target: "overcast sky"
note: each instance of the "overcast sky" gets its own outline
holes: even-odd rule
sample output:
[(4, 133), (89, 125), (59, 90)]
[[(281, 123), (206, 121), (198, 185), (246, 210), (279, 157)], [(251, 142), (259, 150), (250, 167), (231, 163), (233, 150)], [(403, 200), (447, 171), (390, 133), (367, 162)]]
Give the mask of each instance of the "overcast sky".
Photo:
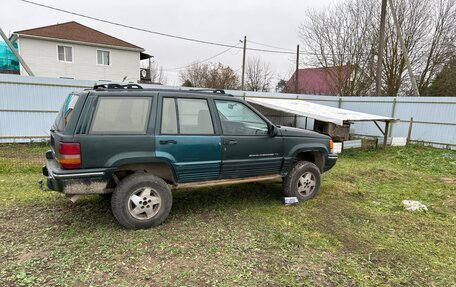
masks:
[[(190, 1), (164, 0), (141, 1), (135, 0), (126, 1), (54, 0), (33, 0), (36, 2), (112, 21), (170, 34), (235, 45), (246, 35), (248, 46), (254, 48), (272, 49), (251, 43), (248, 40), (266, 44), (295, 50), (298, 43), (298, 28), (303, 19), (304, 12), (309, 9), (322, 9), (341, 0), (242, 0), (194, 0)], [(155, 57), (155, 61), (165, 69), (170, 69), (187, 65), (195, 61), (206, 59), (227, 49), (226, 48), (189, 42), (132, 30), (39, 7), (16, 0), (0, 0), (0, 26), (7, 34), (15, 31), (71, 21), (75, 21), (142, 47), (150, 54)], [(293, 68), (294, 56), (248, 51), (247, 58), (258, 57), (269, 63), (277, 78), (289, 76)], [(233, 49), (216, 58), (211, 62), (220, 62), (240, 71), (242, 63), (242, 50)], [(166, 71), (169, 85), (181, 84), (178, 78), (178, 70)]]

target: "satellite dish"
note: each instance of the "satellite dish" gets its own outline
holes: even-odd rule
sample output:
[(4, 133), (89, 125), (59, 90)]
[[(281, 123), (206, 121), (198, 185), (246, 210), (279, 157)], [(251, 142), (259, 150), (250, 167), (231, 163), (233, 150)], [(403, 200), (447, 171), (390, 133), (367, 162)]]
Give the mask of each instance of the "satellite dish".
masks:
[(144, 79), (147, 75), (147, 72), (144, 68), (142, 71), (141, 69), (141, 75)]

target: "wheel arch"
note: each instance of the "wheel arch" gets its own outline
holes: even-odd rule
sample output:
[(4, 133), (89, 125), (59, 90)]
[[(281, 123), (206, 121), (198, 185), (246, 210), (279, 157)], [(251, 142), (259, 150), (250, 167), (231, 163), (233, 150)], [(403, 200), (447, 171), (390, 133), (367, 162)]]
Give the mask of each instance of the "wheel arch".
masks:
[(307, 150), (305, 151), (301, 151), (296, 154), (294, 158), (294, 162), (306, 161), (310, 162), (316, 165), (319, 169), (322, 174), (324, 170), (325, 161), (325, 157), (323, 152), (319, 150)]
[(141, 172), (148, 173), (163, 179), (166, 183), (170, 184), (174, 184), (177, 182), (175, 172), (171, 164), (165, 161), (158, 161), (154, 162), (133, 163), (121, 165), (114, 170), (112, 178), (111, 185), (117, 185), (118, 181), (122, 180), (124, 178), (129, 175), (137, 172)]

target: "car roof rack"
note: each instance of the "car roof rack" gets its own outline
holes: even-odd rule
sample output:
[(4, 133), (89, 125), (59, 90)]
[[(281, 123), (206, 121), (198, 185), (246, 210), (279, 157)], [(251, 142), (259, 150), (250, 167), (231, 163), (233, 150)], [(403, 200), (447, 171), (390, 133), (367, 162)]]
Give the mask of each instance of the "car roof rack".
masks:
[(198, 92), (209, 92), (222, 94), (226, 94), (224, 90), (222, 89), (190, 89), (187, 91)]
[(137, 84), (119, 84), (111, 83), (107, 83), (105, 84), (98, 84), (94, 85), (93, 89), (95, 90), (112, 89), (143, 89), (143, 87)]
[(111, 90), (135, 90), (150, 91), (173, 92), (179, 91), (180, 92), (186, 92), (190, 93), (194, 92), (199, 93), (212, 92), (210, 93), (226, 96), (230, 96), (235, 97), (230, 94), (226, 94), (223, 89), (189, 89), (183, 90), (179, 89), (179, 90), (170, 89), (144, 88), (138, 84), (133, 84), (105, 83), (101, 84), (96, 84), (90, 89), (84, 89), (87, 90), (94, 90), (98, 91)]

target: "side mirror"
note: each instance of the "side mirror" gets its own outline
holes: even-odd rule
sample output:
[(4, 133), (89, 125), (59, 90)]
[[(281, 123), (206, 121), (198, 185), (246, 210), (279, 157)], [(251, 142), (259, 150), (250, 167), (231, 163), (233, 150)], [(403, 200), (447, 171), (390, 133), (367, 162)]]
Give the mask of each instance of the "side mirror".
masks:
[(269, 134), (272, 138), (273, 137), (277, 136), (278, 132), (278, 130), (276, 126), (275, 125), (271, 125), (269, 128)]

